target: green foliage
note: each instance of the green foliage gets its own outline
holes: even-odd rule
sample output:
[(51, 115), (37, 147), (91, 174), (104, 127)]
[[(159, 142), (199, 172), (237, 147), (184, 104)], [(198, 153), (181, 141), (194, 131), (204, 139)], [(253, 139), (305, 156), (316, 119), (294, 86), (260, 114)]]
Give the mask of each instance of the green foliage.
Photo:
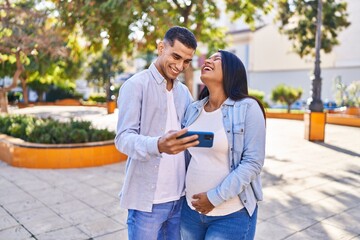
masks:
[(280, 84), (273, 89), (271, 93), (271, 99), (275, 102), (279, 102), (287, 105), (288, 112), (290, 112), (291, 108), (291, 105), (299, 99), (300, 99), (303, 91), (301, 88), (295, 88), (288, 86), (287, 86), (284, 84)]
[(50, 89), (51, 85), (51, 83), (46, 81), (41, 81), (45, 79), (38, 78), (36, 78), (26, 84), (30, 87), (30, 88), (36, 92), (39, 97), (39, 101), (43, 101), (42, 97), (44, 93), (45, 93)]
[(11, 76), (15, 73), (16, 69), (16, 65), (14, 64), (16, 61), (15, 57), (13, 57), (13, 56), (0, 53), (0, 78)]
[(89, 101), (96, 102), (105, 103), (106, 101), (106, 95), (104, 94), (91, 94), (89, 97)]
[(0, 133), (2, 133), (19, 138), (23, 139), (31, 132), (33, 127), (35, 123), (35, 120), (31, 117), (20, 115), (9, 116), (5, 115), (0, 115)]
[[(27, 85), (36, 92), (38, 96), (42, 96), (44, 92), (45, 93), (49, 91), (52, 85), (59, 85), (64, 87), (62, 88), (67, 88), (66, 84), (67, 86), (70, 82), (71, 87), (76, 85), (72, 82), (80, 75), (81, 71), (82, 58), (68, 59), (51, 59), (49, 55), (39, 57), (26, 67), (25, 68), (28, 74)], [(74, 51), (71, 51), (71, 54), (74, 54)]]
[(90, 142), (95, 141), (104, 141), (109, 139), (113, 139), (114, 137), (113, 133), (108, 131), (105, 129), (93, 129), (90, 136), (89, 135), (89, 140)]
[(75, 143), (79, 143), (88, 142), (89, 137), (87, 131), (83, 129), (73, 129), (69, 134), (69, 136), (70, 142)]
[[(18, 77), (14, 77), (14, 84), (8, 88), (15, 88), (19, 78), (25, 87), (28, 81), (31, 82), (33, 88), (41, 97), (46, 90), (46, 86), (40, 85), (49, 85), (58, 81), (74, 80), (81, 72), (81, 66), (83, 59), (83, 55), (78, 43), (77, 34), (69, 32), (63, 24), (59, 22), (56, 16), (56, 11), (51, 4), (47, 4), (43, 1), (31, 0), (19, 0), (15, 1), (0, 1), (0, 47), (1, 51), (0, 58), (0, 76), (18, 76), (15, 72), (21, 75)], [(24, 87), (24, 102), (28, 102), (27, 88)], [(3, 104), (2, 109), (6, 107)]]
[[(280, 31), (286, 35), (293, 43), (293, 50), (301, 57), (308, 55), (315, 55), (315, 45), (317, 13), (318, 0), (309, 0), (305, 1), (301, 0), (276, 0), (278, 10), (276, 20), (280, 22)], [(348, 21), (347, 5), (346, 1), (328, 0), (323, 2), (321, 48), (327, 53), (331, 52), (333, 47), (339, 44), (337, 38), (340, 31), (341, 31), (350, 25)]]
[(269, 104), (265, 101), (264, 97), (265, 99), (265, 92), (253, 89), (249, 89), (249, 95), (254, 97), (258, 99), (262, 103), (265, 108), (268, 108), (269, 106)]
[(23, 139), (25, 141), (36, 143), (55, 144), (77, 143), (94, 142), (99, 141), (112, 140), (115, 136), (114, 132), (103, 129), (96, 129), (91, 126), (91, 122), (87, 121), (76, 121), (72, 119), (68, 122), (60, 122), (50, 118), (44, 119), (21, 115), (0, 115), (0, 133)]
[(232, 13), (232, 17), (231, 18), (232, 20), (241, 19), (246, 23), (253, 29), (255, 29), (255, 23), (257, 22), (261, 22), (262, 20), (262, 15), (265, 15), (269, 13), (273, 8), (272, 1), (264, 0), (251, 1), (243, 0), (225, 0), (226, 4), (226, 10), (228, 13)]
[[(220, 17), (220, 12), (217, 6), (217, 1), (212, 0), (190, 1), (178, 1), (174, 0), (164, 1), (154, 1), (150, 0), (138, 1), (120, 1), (116, 0), (98, 1), (93, 0), (87, 1), (72, 1), (52, 0), (55, 4), (59, 11), (60, 17), (65, 25), (75, 30), (78, 25), (84, 34), (91, 43), (91, 49), (96, 50), (101, 49), (102, 42), (105, 38), (109, 41), (108, 45), (112, 53), (131, 53), (135, 46), (141, 53), (152, 52), (156, 49), (156, 41), (162, 38), (169, 27), (176, 25), (187, 27), (192, 30), (199, 41), (207, 45), (210, 51), (222, 49), (226, 46), (225, 38), (225, 34), (228, 29), (221, 28), (217, 26), (216, 22)], [(268, 1), (264, 0), (257, 1), (245, 0), (225, 0), (227, 12), (232, 13), (232, 19), (244, 18), (245, 22), (253, 26), (260, 17), (261, 12), (268, 13), (272, 6)]]
[(335, 89), (335, 97), (337, 105), (342, 106), (353, 107), (351, 106), (360, 107), (360, 81), (354, 81), (348, 85), (342, 82), (341, 78), (339, 77), (340, 78), (336, 78), (334, 83)]
[(107, 49), (105, 49), (102, 53), (95, 58), (90, 64), (90, 71), (87, 77), (87, 80), (95, 85), (99, 87), (104, 87), (105, 85), (109, 85), (110, 83), (111, 78), (115, 77), (116, 74), (119, 73), (123, 72), (123, 68), (121, 60), (115, 56)]
[(47, 102), (55, 102), (53, 101), (69, 98), (76, 99), (80, 99), (82, 98), (82, 94), (76, 92), (75, 90), (75, 86), (74, 84), (70, 85), (65, 84), (63, 85), (54, 85), (50, 86), (50, 87), (47, 94), (46, 99)]
[(7, 96), (9, 104), (10, 103), (16, 103), (22, 100), (23, 96), (21, 92), (16, 92), (11, 91), (9, 92), (8, 92)]

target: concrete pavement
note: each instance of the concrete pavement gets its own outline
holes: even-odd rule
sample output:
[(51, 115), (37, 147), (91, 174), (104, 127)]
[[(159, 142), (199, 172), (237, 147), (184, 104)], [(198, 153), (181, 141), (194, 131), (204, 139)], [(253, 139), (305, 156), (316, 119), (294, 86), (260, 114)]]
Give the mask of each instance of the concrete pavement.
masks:
[[(326, 125), (325, 143), (314, 143), (304, 140), (304, 125), (302, 121), (274, 119), (267, 119), (267, 135), (266, 158), (263, 173), (264, 201), (260, 203), (256, 236), (256, 240), (305, 239), (360, 239), (360, 128)], [(52, 240), (89, 239), (104, 240), (127, 239), (126, 222), (126, 211), (119, 208), (117, 195), (122, 185), (125, 163), (114, 164), (95, 168), (46, 170), (14, 168), (0, 161), (0, 240), (36, 239)], [(99, 127), (115, 129), (116, 114), (106, 114), (106, 109), (91, 107), (36, 107), (24, 109), (12, 109), (12, 113), (32, 113), (62, 118), (72, 117), (90, 120)]]

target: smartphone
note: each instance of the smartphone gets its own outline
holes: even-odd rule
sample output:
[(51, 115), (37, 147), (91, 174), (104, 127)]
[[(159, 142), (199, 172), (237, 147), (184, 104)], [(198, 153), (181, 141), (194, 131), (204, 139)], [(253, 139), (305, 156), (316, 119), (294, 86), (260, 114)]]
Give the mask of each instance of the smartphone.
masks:
[(188, 131), (188, 132), (184, 134), (177, 138), (183, 138), (185, 137), (194, 135), (198, 135), (198, 138), (199, 144), (193, 147), (204, 147), (211, 148), (213, 145), (214, 133), (212, 132), (194, 131)]

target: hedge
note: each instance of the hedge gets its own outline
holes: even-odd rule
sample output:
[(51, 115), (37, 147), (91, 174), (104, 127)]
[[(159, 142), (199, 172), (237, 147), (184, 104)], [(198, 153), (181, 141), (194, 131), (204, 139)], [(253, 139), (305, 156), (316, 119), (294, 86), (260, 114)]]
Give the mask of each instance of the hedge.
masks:
[(49, 118), (42, 119), (31, 116), (19, 115), (0, 115), (0, 133), (21, 139), (28, 142), (37, 143), (52, 144), (81, 143), (103, 141), (114, 139), (115, 133), (106, 129), (97, 129), (93, 127), (89, 121), (80, 121), (72, 119), (67, 122), (62, 122)]

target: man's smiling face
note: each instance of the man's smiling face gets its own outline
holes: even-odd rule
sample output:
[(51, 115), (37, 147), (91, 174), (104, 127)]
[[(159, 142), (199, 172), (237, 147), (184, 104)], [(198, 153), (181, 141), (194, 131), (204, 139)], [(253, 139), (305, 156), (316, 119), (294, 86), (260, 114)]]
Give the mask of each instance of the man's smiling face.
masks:
[(167, 80), (172, 80), (176, 79), (181, 72), (188, 68), (191, 63), (194, 54), (196, 50), (189, 48), (177, 40), (175, 40), (172, 47), (169, 42), (165, 41), (159, 43), (158, 48), (158, 58), (156, 64), (159, 71), (163, 77)]

